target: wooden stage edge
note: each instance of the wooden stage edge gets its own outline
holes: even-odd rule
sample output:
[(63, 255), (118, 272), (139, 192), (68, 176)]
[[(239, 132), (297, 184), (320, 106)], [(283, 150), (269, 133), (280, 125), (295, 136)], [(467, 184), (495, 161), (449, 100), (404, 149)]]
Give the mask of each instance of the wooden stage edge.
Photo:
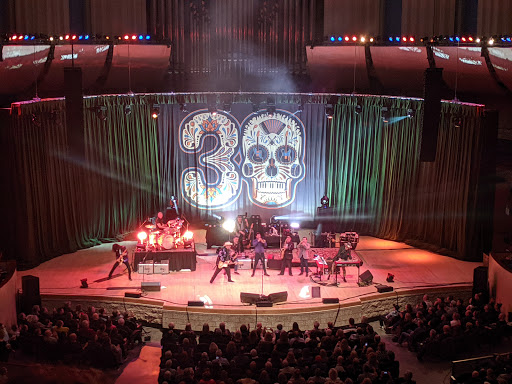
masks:
[(350, 317), (358, 321), (365, 317), (369, 319), (375, 319), (391, 310), (393, 305), (398, 303), (402, 309), (407, 303), (415, 304), (420, 303), (425, 292), (432, 297), (452, 295), (457, 298), (462, 298), (467, 302), (472, 294), (472, 284), (454, 284), (449, 286), (426, 287), (407, 289), (398, 289), (393, 292), (364, 294), (360, 297), (334, 304), (323, 304), (321, 298), (305, 300), (304, 305), (300, 307), (293, 307), (277, 304), (272, 307), (258, 307), (254, 305), (238, 306), (232, 309), (225, 307), (192, 307), (184, 305), (172, 305), (158, 299), (137, 298), (101, 295), (47, 294), (41, 295), (43, 305), (51, 308), (59, 306), (67, 301), (84, 306), (104, 307), (109, 311), (115, 309), (132, 312), (139, 319), (153, 325), (165, 327), (172, 321), (177, 328), (183, 329), (188, 322), (194, 330), (200, 330), (205, 322), (214, 325), (224, 321), (229, 328), (236, 329), (242, 324), (248, 324), (253, 328), (257, 322), (261, 322), (268, 327), (276, 327), (279, 323), (286, 327), (291, 328), (293, 322), (298, 322), (300, 327), (310, 327), (314, 321), (319, 321), (322, 326), (327, 326), (327, 322), (333, 322), (337, 325), (347, 324)]

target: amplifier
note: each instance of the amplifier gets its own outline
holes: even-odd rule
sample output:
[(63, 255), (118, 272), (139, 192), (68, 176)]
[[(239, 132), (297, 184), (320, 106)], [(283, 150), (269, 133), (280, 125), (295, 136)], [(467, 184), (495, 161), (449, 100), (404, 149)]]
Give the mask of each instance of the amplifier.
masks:
[(161, 287), (160, 286), (160, 282), (141, 282), (141, 290), (146, 291), (160, 291)]
[(243, 270), (250, 270), (252, 267), (251, 268), (252, 260), (249, 258), (245, 259), (239, 259), (237, 260), (238, 264), (238, 269)]
[(142, 264), (138, 264), (138, 273), (141, 274), (150, 274), (154, 273), (154, 267), (153, 263), (146, 263)]
[(167, 260), (163, 260), (160, 262), (158, 262), (154, 264), (154, 273), (157, 274), (168, 274), (169, 272), (169, 261)]
[(393, 291), (393, 287), (391, 286), (390, 286), (379, 284), (380, 285), (376, 285), (376, 288), (379, 293), (389, 292)]
[(135, 292), (125, 292), (125, 297), (135, 298), (139, 298), (141, 297), (141, 293)]

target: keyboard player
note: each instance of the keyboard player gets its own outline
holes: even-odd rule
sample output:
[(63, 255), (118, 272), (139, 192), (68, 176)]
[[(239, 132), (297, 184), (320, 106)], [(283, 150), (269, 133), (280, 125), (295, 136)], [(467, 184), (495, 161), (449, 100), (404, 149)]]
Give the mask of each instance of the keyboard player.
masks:
[[(337, 269), (337, 263), (335, 263), (339, 260), (346, 260), (344, 261), (351, 259), (351, 256), (350, 251), (352, 247), (350, 243), (346, 243), (341, 246), (340, 246), (339, 250), (337, 254), (333, 259), (331, 269), (331, 275), (335, 275), (337, 272), (336, 267)], [(346, 282), (346, 268), (343, 264), (341, 267), (343, 275), (343, 281)]]

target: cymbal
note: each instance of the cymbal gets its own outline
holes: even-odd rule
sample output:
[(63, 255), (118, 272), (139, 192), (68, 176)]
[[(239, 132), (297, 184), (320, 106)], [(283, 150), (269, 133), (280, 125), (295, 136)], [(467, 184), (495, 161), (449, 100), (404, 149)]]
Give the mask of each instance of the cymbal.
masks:
[(146, 223), (145, 228), (151, 229), (155, 229), (156, 227), (156, 225), (151, 224), (147, 224)]

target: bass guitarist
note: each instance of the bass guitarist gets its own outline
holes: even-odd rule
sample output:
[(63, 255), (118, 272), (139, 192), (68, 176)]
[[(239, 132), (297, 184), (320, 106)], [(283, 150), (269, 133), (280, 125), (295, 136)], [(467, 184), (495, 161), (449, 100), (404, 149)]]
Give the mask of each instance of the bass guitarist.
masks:
[(230, 265), (232, 256), (234, 255), (234, 251), (231, 249), (232, 243), (230, 242), (225, 242), (223, 247), (220, 247), (217, 251), (217, 259), (216, 264), (215, 271), (213, 275), (210, 280), (210, 283), (212, 283), (220, 272), (224, 270), (228, 278), (228, 282), (235, 282), (231, 278)]
[(111, 279), (114, 271), (117, 267), (121, 263), (125, 264), (128, 271), (129, 280), (131, 281), (131, 268), (128, 259), (128, 255), (127, 248), (116, 243), (112, 245), (112, 250), (115, 254), (116, 256), (116, 260), (109, 274), (108, 279)]

